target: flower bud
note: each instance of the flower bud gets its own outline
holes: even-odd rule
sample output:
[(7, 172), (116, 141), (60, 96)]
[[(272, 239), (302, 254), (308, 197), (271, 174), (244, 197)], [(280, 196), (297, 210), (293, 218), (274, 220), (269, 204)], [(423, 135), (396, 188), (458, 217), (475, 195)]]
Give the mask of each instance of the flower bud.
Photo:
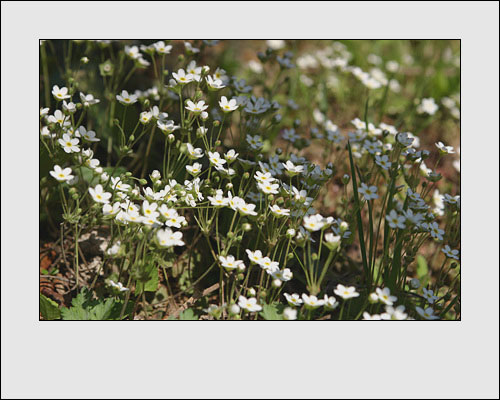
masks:
[(420, 286), (420, 281), (416, 278), (412, 278), (410, 282), (410, 286), (414, 289), (418, 289)]
[(348, 174), (344, 174), (342, 178), (342, 182), (345, 186), (346, 185), (350, 182), (350, 176)]
[(375, 293), (371, 293), (368, 298), (368, 301), (372, 304), (374, 304), (378, 302), (379, 300), (379, 298), (377, 294)]
[(175, 140), (175, 136), (173, 134), (169, 134), (167, 137), (169, 143), (173, 143)]
[(145, 99), (144, 102), (144, 107), (147, 108), (150, 106), (150, 101), (149, 99)]
[(292, 228), (289, 228), (286, 233), (286, 236), (289, 238), (291, 238), (295, 236), (296, 232), (296, 230)]
[(219, 127), (220, 125), (220, 121), (216, 120), (213, 121), (213, 126), (215, 127)]
[(135, 136), (133, 135), (132, 134), (129, 138), (130, 141), (134, 141), (135, 140)]
[(145, 179), (140, 179), (139, 182), (141, 185), (146, 185), (147, 184), (147, 180)]
[(251, 296), (256, 296), (256, 290), (253, 288), (249, 288), (248, 291), (248, 296), (253, 297)]
[(221, 141), (219, 140), (217, 140), (214, 144), (216, 147), (221, 145)]
[(301, 121), (300, 119), (296, 119), (296, 121), (295, 119), (293, 124), (295, 128), (296, 126), (296, 128), (300, 126), (301, 122)]
[(244, 223), (242, 226), (243, 231), (248, 232), (252, 230), (252, 228), (251, 224), (247, 223)]
[(78, 193), (75, 193), (70, 196), (73, 198), (71, 199), (76, 200), (80, 197)]
[(282, 285), (282, 281), (279, 279), (274, 279), (272, 282), (272, 286), (276, 288), (280, 287)]
[(230, 315), (235, 315), (239, 314), (240, 310), (240, 308), (237, 304), (233, 304), (229, 307), (228, 311)]
[(85, 56), (80, 59), (80, 60), (82, 64), (87, 64), (89, 62), (89, 58)]

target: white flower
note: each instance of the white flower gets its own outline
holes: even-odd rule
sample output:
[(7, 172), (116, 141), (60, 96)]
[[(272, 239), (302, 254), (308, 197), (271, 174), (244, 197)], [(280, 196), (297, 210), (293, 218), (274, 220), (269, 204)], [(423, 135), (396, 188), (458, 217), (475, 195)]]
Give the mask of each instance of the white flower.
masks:
[(427, 320), (435, 320), (440, 318), (434, 314), (434, 310), (430, 307), (426, 308), (425, 310), (419, 307), (417, 307), (415, 308), (418, 314)]
[(251, 251), (253, 250), (246, 249), (247, 254), (250, 261), (255, 264), (259, 264), (263, 257), (262, 256), (262, 252), (259, 250)]
[(209, 90), (219, 90), (225, 87), (222, 80), (221, 79), (213, 78), (213, 77), (209, 75), (205, 78), (208, 86)]
[(254, 210), (256, 206), (255, 204), (243, 203), (242, 203), (238, 205), (238, 210), (239, 210), (241, 214), (246, 215), (253, 215), (253, 216), (257, 215), (257, 211), (256, 213)]
[(142, 111), (140, 115), (139, 120), (142, 124), (146, 124), (150, 122), (153, 116), (153, 113), (150, 111)]
[(343, 286), (345, 285), (338, 284), (336, 289), (334, 291), (335, 294), (344, 299), (348, 299), (356, 297), (360, 296), (359, 295), (354, 286), (348, 287)]
[(63, 109), (68, 112), (72, 114), (76, 112), (77, 111), (76, 106), (73, 102), (71, 102), (67, 103), (64, 99), (63, 102)]
[(93, 95), (91, 94), (85, 95), (85, 94), (81, 92), (79, 93), (81, 101), (84, 107), (88, 107), (95, 104), (99, 103), (100, 101), (99, 99), (95, 99)]
[(437, 223), (438, 222), (431, 222), (433, 223), (429, 224), (429, 231), (432, 237), (440, 241), (444, 240), (443, 239), (444, 230), (440, 229)]
[(194, 148), (191, 143), (186, 143), (188, 154), (189, 158), (194, 159), (198, 159), (202, 157), (203, 157), (203, 152), (201, 148)]
[(172, 75), (177, 82), (181, 84), (186, 84), (191, 82), (194, 81), (194, 77), (193, 75), (188, 73), (187, 75), (184, 70), (185, 69), (179, 69), (176, 74), (175, 71)]
[(286, 320), (296, 320), (297, 318), (297, 310), (290, 307), (286, 307), (283, 311), (283, 318)]
[(228, 203), (229, 199), (224, 197), (221, 190), (219, 192), (218, 190), (215, 197), (209, 196), (207, 196), (208, 200), (210, 200), (211, 204), (212, 205), (216, 207), (223, 207), (227, 205), (228, 205)]
[(293, 274), (289, 268), (286, 268), (282, 270), (276, 270), (271, 274), (274, 279), (278, 279), (281, 281), (285, 282), (290, 280), (293, 278)]
[(303, 302), (303, 301), (298, 294), (295, 293), (291, 295), (287, 293), (284, 293), (284, 295), (288, 303), (292, 306), (300, 306)]
[(434, 115), (436, 111), (437, 111), (439, 107), (438, 106), (433, 98), (422, 98), (421, 102), (417, 108), (417, 112), (420, 114), (425, 113), (430, 115)]
[(202, 166), (201, 164), (196, 162), (192, 165), (186, 165), (186, 170), (192, 175), (196, 177), (201, 171)]
[(385, 313), (381, 314), (381, 319), (384, 320), (406, 320), (408, 315), (404, 312), (405, 310), (405, 306), (401, 305), (395, 308), (391, 305), (386, 305), (385, 309), (387, 309)]
[(138, 98), (136, 95), (132, 94), (128, 95), (130, 94), (125, 90), (124, 89), (121, 93), (121, 95), (116, 95), (116, 98), (121, 104), (126, 105), (130, 105), (136, 103)]
[(441, 142), (437, 142), (439, 143), (435, 143), (436, 147), (444, 154), (453, 154), (454, 152), (454, 148), (451, 146), (446, 146)]
[(144, 216), (150, 216), (154, 215), (155, 212), (156, 214), (156, 209), (158, 208), (158, 204), (156, 203), (149, 203), (149, 201), (148, 200), (144, 200), (142, 205), (142, 209)]
[(428, 290), (425, 288), (423, 288), (423, 296), (427, 301), (429, 304), (433, 304), (438, 298), (438, 296), (435, 296), (433, 290)]
[(198, 114), (207, 109), (209, 105), (205, 105), (205, 101), (201, 100), (196, 103), (196, 105), (193, 101), (189, 100), (188, 100), (185, 107), (188, 110), (194, 113), (194, 114)]
[(286, 163), (282, 163), (287, 172), (290, 176), (294, 176), (304, 171), (304, 166), (299, 165), (295, 166), (289, 159)]
[(263, 193), (268, 194), (277, 194), (278, 192), (279, 184), (269, 183), (258, 183), (258, 187)]
[(381, 320), (381, 316), (377, 314), (371, 315), (367, 312), (363, 312), (363, 320)]
[(167, 120), (162, 121), (158, 120), (157, 123), (158, 128), (165, 134), (169, 134), (180, 128), (180, 126), (175, 125), (174, 121), (172, 120)]
[(130, 46), (126, 45), (124, 48), (124, 51), (126, 55), (132, 59), (137, 59), (140, 57), (141, 57), (138, 46)]
[(364, 197), (366, 201), (373, 200), (371, 199), (376, 199), (379, 197), (377, 193), (377, 187), (375, 186), (369, 186), (364, 183), (361, 183), (361, 185), (358, 190)]
[(397, 301), (397, 297), (390, 294), (390, 289), (386, 287), (385, 289), (376, 288), (376, 294), (379, 300), (383, 303), (387, 305), (391, 306)]
[(331, 232), (325, 234), (324, 238), (325, 242), (325, 244), (330, 250), (334, 250), (337, 249), (340, 244), (341, 240), (342, 237)]
[(290, 211), (289, 209), (281, 208), (277, 205), (270, 205), (269, 207), (272, 213), (277, 217), (288, 216), (290, 215)]
[(120, 282), (116, 283), (112, 280), (109, 280), (109, 284), (113, 287), (117, 289), (121, 292), (124, 291), (128, 291), (129, 289), (123, 286), (124, 285)]
[(165, 225), (169, 227), (181, 228), (181, 225), (187, 225), (185, 217), (183, 216), (178, 215), (176, 211), (174, 216), (173, 214), (170, 218), (169, 218), (166, 220)]
[(109, 200), (113, 194), (106, 192), (105, 193), (101, 184), (99, 184), (94, 188), (89, 187), (89, 191), (95, 202), (102, 203), (109, 203)]
[(200, 49), (196, 48), (194, 48), (190, 42), (184, 42), (185, 47), (188, 53), (197, 53), (201, 50)]
[(406, 147), (411, 145), (413, 143), (414, 139), (415, 138), (410, 137), (410, 135), (406, 132), (401, 132), (397, 134), (396, 137), (397, 142)]
[(182, 240), (182, 232), (176, 231), (178, 232), (174, 232), (169, 228), (165, 228), (167, 229), (162, 229), (158, 230), (157, 234), (158, 244), (163, 247), (182, 246), (186, 244)]
[(261, 137), (257, 135), (253, 136), (251, 135), (247, 135), (246, 140), (247, 142), (253, 150), (259, 150), (263, 145), (262, 139)]
[(236, 260), (234, 256), (230, 255), (226, 256), (228, 257), (220, 256), (219, 255), (219, 260), (221, 263), (222, 267), (223, 267), (230, 270), (234, 269), (239, 268), (239, 266), (243, 264), (243, 260)]
[(40, 108), (40, 115), (39, 113), (40, 118), (48, 115), (48, 113), (50, 109), (48, 107), (46, 108)]
[(386, 155), (377, 155), (376, 154), (375, 159), (376, 164), (383, 168), (384, 170), (388, 170), (391, 166), (393, 164), (389, 161), (389, 157)]
[(314, 214), (316, 215), (306, 216), (303, 219), (303, 224), (306, 229), (311, 232), (320, 230), (321, 229), (325, 226), (325, 222), (323, 217), (319, 214)]
[(338, 307), (339, 303), (338, 302), (334, 296), (329, 296), (325, 294), (324, 297), (323, 302), (324, 300), (324, 307), (328, 309), (333, 310), (337, 307)]
[(443, 249), (441, 251), (447, 256), (445, 257), (456, 259), (454, 260), (459, 260), (458, 253), (459, 255), (459, 251), (455, 249), (452, 250), (449, 245), (445, 245)]
[(324, 300), (318, 300), (317, 296), (312, 295), (308, 295), (304, 293), (302, 295), (302, 299), (306, 307), (312, 309), (317, 308), (324, 305)]
[(103, 209), (102, 207), (103, 215), (109, 215), (113, 216), (119, 213), (121, 206), (119, 202), (116, 202), (112, 205), (108, 203), (104, 204)]
[(96, 138), (96, 133), (93, 131), (87, 131), (85, 127), (84, 126), (80, 126), (78, 129), (78, 132), (82, 138), (83, 137), (86, 140), (90, 142), (98, 142), (101, 140), (98, 138)]
[(274, 50), (279, 50), (285, 47), (285, 44), (286, 46), (285, 40), (266, 40), (266, 45), (270, 48)]
[(257, 299), (255, 298), (251, 298), (247, 299), (247, 298), (243, 296), (239, 296), (238, 302), (238, 306), (243, 309), (249, 312), (257, 312), (262, 310), (261, 306), (257, 304)]
[(262, 173), (261, 171), (257, 171), (254, 177), (258, 182), (259, 183), (268, 183), (272, 182), (276, 180), (276, 178), (272, 177), (271, 173), (270, 172)]
[(63, 150), (67, 153), (75, 152), (79, 152), (80, 148), (78, 147), (79, 139), (75, 138), (72, 139), (68, 134), (63, 134), (63, 135), (62, 139), (58, 139), (58, 141), (63, 148)]
[(235, 153), (237, 152), (233, 149), (231, 149), (226, 153), (225, 152), (224, 157), (228, 163), (231, 163), (236, 160), (239, 154), (240, 153)]
[(405, 229), (405, 225), (404, 223), (406, 218), (403, 216), (398, 215), (396, 211), (395, 210), (391, 210), (391, 212), (386, 216), (386, 220), (388, 221), (390, 227), (394, 229), (398, 228), (403, 229)]
[(219, 102), (219, 106), (221, 107), (222, 111), (226, 113), (231, 112), (237, 109), (238, 107), (237, 100), (233, 98), (234, 99), (229, 100), (224, 96), (222, 96)]
[(219, 169), (223, 168), (223, 166), (226, 162), (226, 160), (222, 158), (218, 152), (210, 152), (209, 150), (208, 154), (209, 160), (212, 165), (214, 165), (215, 168), (219, 170)]
[(164, 41), (160, 41), (152, 44), (157, 53), (162, 54), (170, 54), (171, 48), (172, 50), (172, 45), (165, 45)]
[(233, 196), (231, 192), (229, 192), (228, 195), (228, 203), (229, 207), (236, 211), (237, 210), (239, 205), (244, 205), (245, 203), (244, 199), (241, 198), (237, 196)]
[(264, 270), (271, 275), (280, 270), (280, 265), (277, 261), (273, 261), (268, 257), (262, 257), (259, 261), (258, 263), (261, 267)]
[(132, 187), (128, 184), (125, 184), (121, 181), (119, 177), (111, 177), (112, 187), (113, 188), (122, 191), (126, 192), (130, 190), (131, 188)]
[(54, 165), (54, 170), (49, 172), (55, 179), (61, 182), (71, 181), (74, 177), (75, 176), (71, 175), (72, 172), (71, 168), (67, 167), (68, 168), (63, 169), (58, 165)]
[(60, 88), (56, 85), (54, 85), (52, 91), (52, 93), (55, 99), (58, 100), (63, 100), (71, 98), (71, 97), (68, 93), (68, 88), (64, 87)]

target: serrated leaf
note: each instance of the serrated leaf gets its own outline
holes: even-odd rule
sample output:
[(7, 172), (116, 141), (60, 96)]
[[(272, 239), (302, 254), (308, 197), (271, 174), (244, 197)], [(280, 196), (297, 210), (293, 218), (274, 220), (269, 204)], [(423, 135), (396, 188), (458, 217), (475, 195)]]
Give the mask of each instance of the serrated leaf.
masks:
[(40, 310), (42, 317), (46, 320), (55, 320), (61, 318), (61, 312), (56, 302), (40, 293)]
[(69, 308), (62, 308), (61, 311), (62, 319), (65, 320), (89, 320), (89, 316), (88, 312), (84, 309), (80, 307), (73, 307)]
[(283, 316), (282, 312), (284, 307), (282, 304), (277, 303), (273, 303), (271, 304), (264, 304), (262, 310), (259, 314), (266, 320), (283, 320)]
[(114, 299), (110, 298), (106, 299), (104, 303), (101, 303), (97, 305), (90, 310), (90, 319), (93, 320), (106, 320), (110, 319), (112, 310), (115, 303)]

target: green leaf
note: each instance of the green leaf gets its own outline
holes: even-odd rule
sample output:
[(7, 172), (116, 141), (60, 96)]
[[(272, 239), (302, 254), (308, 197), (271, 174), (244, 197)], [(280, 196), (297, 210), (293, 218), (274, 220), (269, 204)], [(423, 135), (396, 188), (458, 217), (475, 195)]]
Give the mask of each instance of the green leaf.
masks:
[(198, 316), (195, 315), (193, 310), (191, 309), (185, 309), (179, 316), (179, 320), (198, 320)]
[(428, 273), (428, 267), (427, 263), (425, 259), (422, 255), (417, 255), (417, 276), (419, 280), (422, 280), (422, 278), (426, 277)]
[(89, 316), (88, 312), (84, 309), (80, 307), (73, 307), (69, 308), (62, 308), (61, 311), (62, 319), (65, 320), (89, 320)]
[(270, 304), (264, 304), (263, 306), (263, 310), (258, 314), (266, 320), (283, 320), (283, 314), (282, 314), (284, 307), (284, 305), (277, 303), (274, 303)]
[(40, 293), (40, 310), (42, 317), (46, 320), (55, 320), (61, 318), (61, 312), (56, 302)]

